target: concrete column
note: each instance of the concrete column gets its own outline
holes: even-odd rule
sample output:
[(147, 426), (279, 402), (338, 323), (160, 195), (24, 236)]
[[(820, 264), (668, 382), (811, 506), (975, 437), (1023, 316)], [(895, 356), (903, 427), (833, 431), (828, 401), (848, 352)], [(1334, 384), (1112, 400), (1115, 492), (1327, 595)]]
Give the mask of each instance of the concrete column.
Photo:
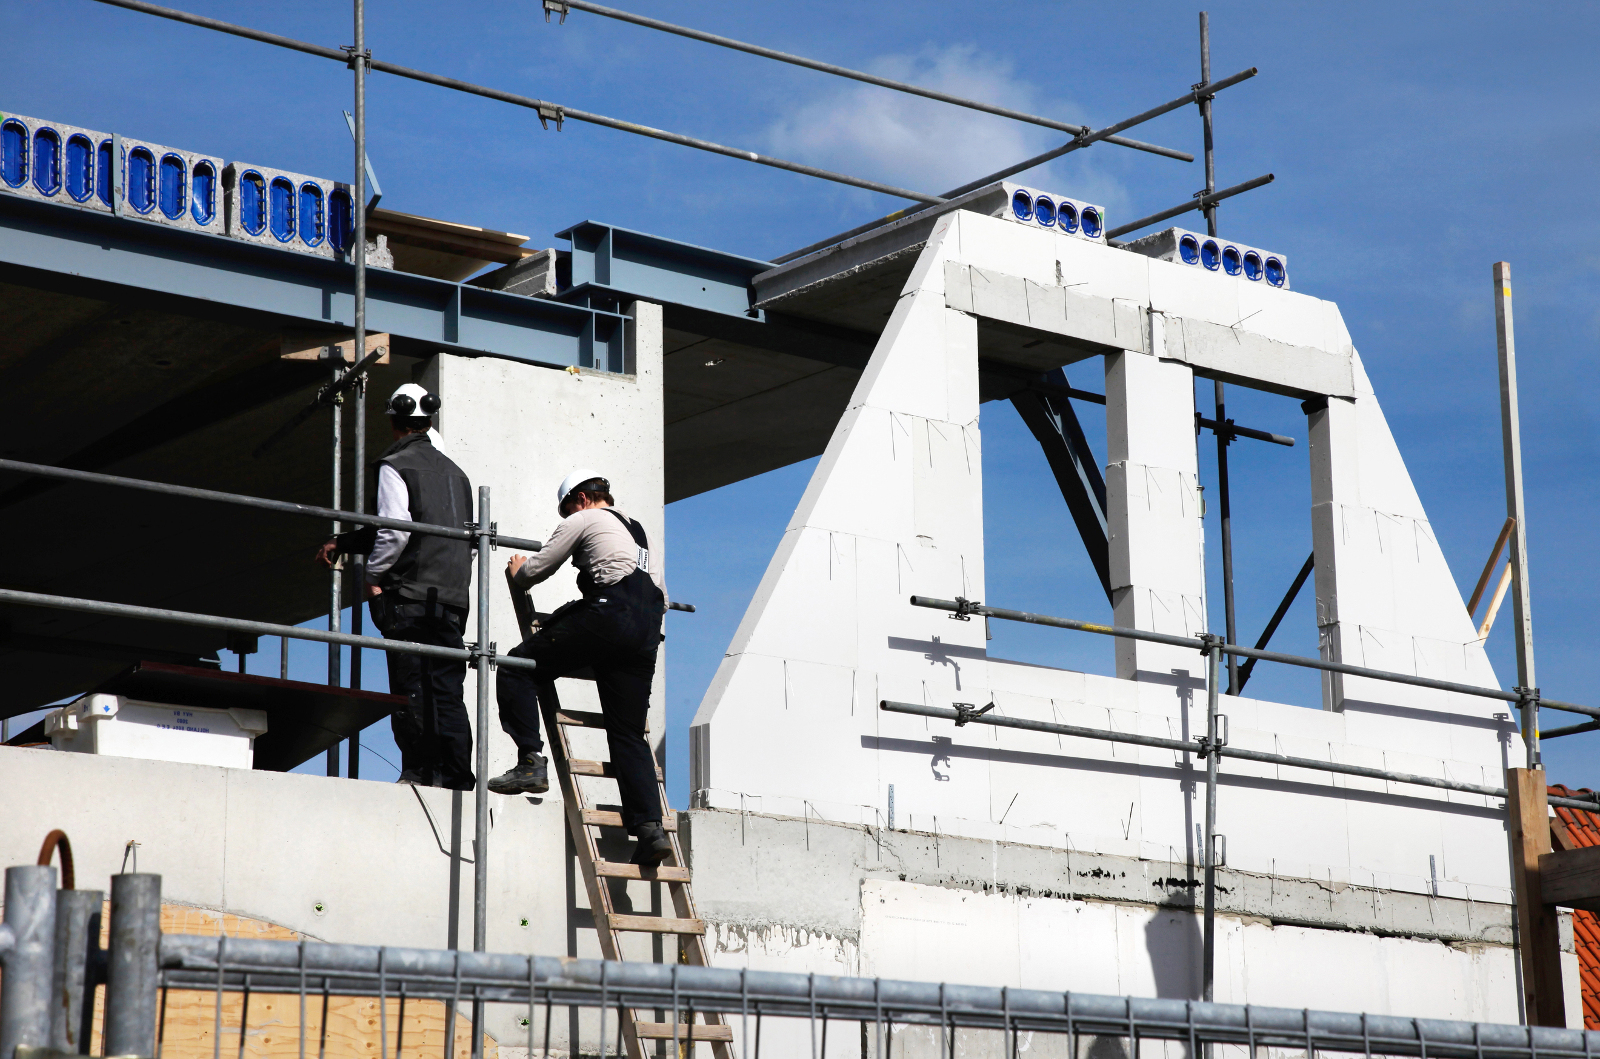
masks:
[[(1345, 660), (1344, 635), (1339, 619), (1338, 560), (1342, 551), (1341, 502), (1357, 501), (1361, 495), (1357, 435), (1357, 410), (1354, 401), (1332, 398), (1309, 411), (1308, 418), (1312, 496), (1313, 549), (1315, 554), (1314, 577), (1320, 658), (1331, 661)], [(1343, 675), (1322, 673), (1323, 709), (1341, 710), (1345, 694)], [(1352, 631), (1359, 643), (1359, 627)]]
[[(1106, 475), (1108, 528), (1115, 624), (1188, 637), (1206, 631), (1204, 537), (1194, 424), (1193, 373), (1188, 366), (1137, 352), (1120, 352), (1106, 357), (1108, 466)], [(1204, 679), (1204, 661), (1195, 651), (1123, 639), (1115, 641), (1118, 678), (1185, 684)], [(1151, 315), (1159, 338), (1161, 316)]]

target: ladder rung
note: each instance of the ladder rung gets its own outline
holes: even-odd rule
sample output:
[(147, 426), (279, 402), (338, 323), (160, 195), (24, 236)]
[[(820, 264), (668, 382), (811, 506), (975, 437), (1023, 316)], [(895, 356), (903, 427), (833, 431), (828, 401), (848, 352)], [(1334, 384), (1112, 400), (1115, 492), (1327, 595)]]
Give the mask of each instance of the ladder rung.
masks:
[[(726, 1025), (680, 1024), (676, 1027), (678, 1039), (683, 1042), (696, 1041), (712, 1041), (731, 1042), (733, 1038), (732, 1026)], [(657, 1040), (672, 1040), (674, 1036), (674, 1025), (667, 1023), (653, 1023), (635, 1022), (634, 1029), (636, 1036), (642, 1039)]]
[(607, 918), (611, 929), (619, 931), (703, 935), (706, 929), (704, 921), (700, 919), (684, 919), (664, 917), (618, 914), (612, 913)]
[[(582, 813), (584, 823), (591, 826), (612, 827), (623, 827), (623, 822), (620, 813), (612, 811), (585, 809)], [(663, 819), (662, 824), (664, 830), (670, 832), (676, 832), (676, 819)]]
[[(569, 771), (572, 775), (591, 776), (599, 776), (611, 778), (615, 778), (615, 774), (611, 763), (580, 759), (571, 759), (568, 763)], [(664, 772), (659, 767), (655, 770), (657, 781), (664, 780)]]
[(648, 874), (638, 865), (630, 863), (603, 861), (596, 861), (595, 872), (598, 877), (615, 878), (650, 881), (679, 882), (690, 882), (690, 872), (688, 868), (676, 866), (659, 865), (650, 870)]
[(557, 723), (561, 725), (570, 726), (596, 728), (605, 728), (603, 713), (569, 710), (559, 710), (557, 714)]

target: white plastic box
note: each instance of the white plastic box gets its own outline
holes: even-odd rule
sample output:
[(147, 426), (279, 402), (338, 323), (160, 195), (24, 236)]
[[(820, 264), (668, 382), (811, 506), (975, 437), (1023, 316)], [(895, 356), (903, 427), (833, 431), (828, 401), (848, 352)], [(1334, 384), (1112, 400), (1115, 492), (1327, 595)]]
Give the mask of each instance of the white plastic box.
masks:
[(352, 201), (348, 184), (235, 161), (224, 167), (223, 180), (226, 233), (236, 239), (342, 260), (348, 250), (353, 227)]
[(133, 700), (116, 695), (95, 692), (47, 715), (44, 728), (56, 750), (251, 769), (254, 739), (269, 729), (265, 711), (237, 708), (190, 707)]
[(1290, 289), (1287, 255), (1262, 250), (1229, 240), (1176, 228), (1172, 228), (1126, 243), (1124, 249), (1157, 259), (1173, 262), (1283, 289)]

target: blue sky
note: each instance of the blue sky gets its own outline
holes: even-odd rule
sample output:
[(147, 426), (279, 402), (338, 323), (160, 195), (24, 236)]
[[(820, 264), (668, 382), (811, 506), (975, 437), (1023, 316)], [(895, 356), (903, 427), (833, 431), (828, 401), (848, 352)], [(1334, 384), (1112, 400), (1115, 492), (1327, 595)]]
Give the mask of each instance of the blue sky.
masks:
[[(1290, 256), (1294, 287), (1339, 302), (1459, 584), (1469, 592), (1504, 517), (1490, 268), (1495, 260), (1512, 261), (1517, 312), (1538, 681), (1549, 696), (1600, 703), (1589, 646), (1595, 638), (1597, 429), (1592, 397), (1600, 336), (1600, 221), (1591, 202), (1600, 147), (1600, 6), (1587, 5), (1213, 3), (1213, 76), (1257, 65), (1262, 74), (1217, 100), (1218, 181), (1224, 186), (1270, 171), (1278, 182), (1223, 206), (1222, 233)], [(535, 0), (442, 5), (405, 0), (368, 0), (368, 43), (380, 58), (934, 193), (1052, 145), (1055, 134), (584, 15), (546, 26)], [(576, 123), (546, 133), (529, 111), (378, 75), (369, 85), (371, 149), (388, 207), (527, 234), (548, 246), (553, 232), (586, 218), (767, 258), (901, 206), (892, 199)], [(1165, 3), (657, 3), (634, 0), (633, 9), (735, 37), (1097, 127), (1181, 94), (1198, 76), (1195, 6)], [(339, 65), (81, 0), (13, 0), (0, 11), (8, 53), (3, 108), (297, 171), (348, 179), (352, 152), (339, 110), (350, 107), (350, 76)], [(668, 714), (674, 801), (685, 798), (686, 726), (807, 480), (810, 462), (669, 507), (672, 593), (702, 610), (670, 618)], [(989, 602), (1098, 620), (1109, 614), (1040, 452), (1007, 404), (984, 406)], [(1295, 450), (1239, 441), (1232, 456), (1241, 639), (1255, 637), (1310, 548), (1304, 418), (1294, 401), (1233, 389), (1230, 412), (1241, 422), (1297, 437)], [(1027, 182), (1106, 205), (1113, 223), (1182, 202), (1204, 183), (1200, 167), (1101, 145), (1028, 174)], [(181, 0), (187, 9), (336, 47), (352, 40), (347, 5), (307, 0)], [(1110, 644), (1086, 636), (994, 624), (995, 654), (1109, 673)], [(1600, 787), (1599, 733), (1549, 743), (1551, 779)], [(1319, 701), (1313, 674), (1260, 667), (1251, 694), (1312, 706)], [(1136, 136), (1199, 153), (1199, 119), (1191, 107), (1142, 126)], [(1309, 589), (1274, 642), (1281, 650), (1316, 652)], [(1515, 682), (1508, 605), (1488, 645), (1504, 685)], [(296, 671), (318, 680), (320, 648), (296, 646)], [(1100, 388), (1093, 364), (1073, 369), (1077, 385)], [(1214, 483), (1209, 436), (1202, 444), (1202, 479)], [(373, 751), (393, 754), (386, 732), (371, 731)], [(369, 686), (381, 686), (381, 659), (368, 661)], [(368, 756), (364, 773), (391, 777)]]

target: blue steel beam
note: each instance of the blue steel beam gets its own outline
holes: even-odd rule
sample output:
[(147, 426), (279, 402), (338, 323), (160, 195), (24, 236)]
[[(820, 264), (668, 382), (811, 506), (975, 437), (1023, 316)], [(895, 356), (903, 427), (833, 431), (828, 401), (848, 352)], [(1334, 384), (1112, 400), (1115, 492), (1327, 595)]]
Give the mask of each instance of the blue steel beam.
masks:
[(557, 237), (571, 240), (571, 286), (560, 294), (561, 299), (587, 303), (597, 297), (641, 297), (653, 301), (758, 320), (763, 316), (752, 308), (751, 278), (774, 267), (770, 263), (588, 220), (557, 233)]
[[(0, 259), (7, 281), (79, 293), (96, 291), (123, 298), (132, 293), (180, 311), (211, 315), (220, 310), (258, 315), (269, 325), (322, 329), (353, 326), (353, 268), (344, 262), (166, 226), (130, 216), (117, 217), (69, 206), (0, 194)], [(554, 367), (591, 366), (620, 370), (625, 317), (615, 312), (527, 297), (384, 269), (368, 271), (368, 329), (458, 354), (502, 356)]]

